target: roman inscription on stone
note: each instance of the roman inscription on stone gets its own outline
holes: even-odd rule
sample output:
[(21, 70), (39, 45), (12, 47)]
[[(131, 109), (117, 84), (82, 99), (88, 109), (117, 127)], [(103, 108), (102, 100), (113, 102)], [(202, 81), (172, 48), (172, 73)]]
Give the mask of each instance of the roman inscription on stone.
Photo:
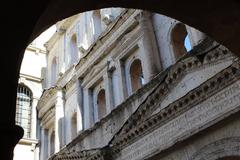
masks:
[(240, 81), (238, 81), (233, 84), (225, 88), (225, 89), (210, 97), (206, 100), (187, 111), (183, 114), (160, 127), (138, 140), (132, 144), (124, 148), (120, 153), (117, 158), (117, 160), (139, 160), (145, 157), (149, 157), (150, 155), (167, 148), (176, 142), (180, 138), (186, 137), (191, 133), (198, 130), (201, 127), (215, 120), (220, 117), (222, 117), (227, 113), (235, 109), (239, 109), (240, 101)]

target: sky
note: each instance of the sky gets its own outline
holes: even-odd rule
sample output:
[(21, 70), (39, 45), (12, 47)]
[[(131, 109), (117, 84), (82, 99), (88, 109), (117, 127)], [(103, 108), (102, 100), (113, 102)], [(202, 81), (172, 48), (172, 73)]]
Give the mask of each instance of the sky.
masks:
[(189, 35), (187, 35), (184, 42), (184, 45), (187, 51), (190, 51), (192, 48), (190, 42)]

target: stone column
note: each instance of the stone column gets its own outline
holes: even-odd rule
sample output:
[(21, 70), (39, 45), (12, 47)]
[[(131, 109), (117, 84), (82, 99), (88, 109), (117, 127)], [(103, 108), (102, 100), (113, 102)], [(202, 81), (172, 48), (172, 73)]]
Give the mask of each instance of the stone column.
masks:
[(65, 142), (64, 133), (64, 99), (62, 90), (58, 90), (60, 91), (57, 91), (57, 97), (55, 107), (55, 153), (59, 151), (61, 147)]
[(106, 99), (106, 110), (107, 114), (109, 114), (113, 108), (113, 91), (112, 86), (111, 73), (107, 71), (106, 75), (105, 73), (103, 77), (104, 81), (104, 86), (106, 94), (105, 93)]
[(38, 99), (34, 97), (33, 98), (32, 104), (31, 115), (31, 137), (32, 139), (36, 139), (36, 134), (37, 120), (36, 105), (37, 107)]
[(51, 147), (52, 149), (51, 142), (51, 135), (53, 130), (51, 129), (48, 130), (48, 135), (46, 136), (48, 136), (47, 140), (48, 138), (47, 143), (47, 156), (45, 157), (49, 158), (51, 154)]
[(119, 88), (121, 89), (120, 92), (120, 101), (122, 102), (126, 99), (128, 95), (127, 90), (126, 81), (125, 68), (124, 64), (120, 59), (117, 63), (116, 69), (119, 76)]
[(84, 121), (83, 119), (84, 123), (84, 128), (85, 130), (89, 128), (93, 125), (94, 121), (94, 116), (93, 118), (94, 113), (92, 112), (94, 112), (93, 108), (92, 95), (91, 90), (88, 88), (84, 88), (84, 99), (83, 97), (84, 101)]
[(77, 115), (77, 130), (78, 132), (82, 130), (83, 130), (83, 98), (84, 94), (83, 96), (83, 91), (81, 83), (81, 80), (79, 80), (75, 83), (79, 84), (77, 86), (78, 89), (77, 96), (78, 94), (77, 98), (78, 102)]
[(47, 144), (46, 139), (46, 130), (43, 128), (41, 128), (41, 140), (40, 138), (41, 142), (40, 156), (40, 160), (45, 160), (47, 157), (48, 153), (46, 151), (47, 147), (46, 149), (47, 145), (46, 142)]
[(160, 57), (157, 45), (157, 43), (156, 39), (152, 22), (152, 15), (150, 12), (146, 11), (142, 11), (139, 16), (136, 17), (136, 19), (138, 19), (141, 29), (142, 34), (143, 34), (142, 38), (139, 43), (142, 61), (142, 65), (144, 78), (146, 82), (148, 82), (157, 74), (161, 71), (161, 64)]

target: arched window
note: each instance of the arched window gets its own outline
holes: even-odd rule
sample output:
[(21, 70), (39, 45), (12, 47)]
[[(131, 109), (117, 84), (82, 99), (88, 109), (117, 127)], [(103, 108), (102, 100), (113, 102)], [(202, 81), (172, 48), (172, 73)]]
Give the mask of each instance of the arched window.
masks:
[(102, 31), (101, 18), (101, 14), (100, 10), (94, 10), (92, 15), (93, 17), (92, 16), (93, 24), (93, 31), (94, 41), (98, 38)]
[(31, 117), (32, 99), (32, 93), (30, 89), (25, 86), (21, 85), (18, 85), (17, 92), (16, 109), (16, 124), (22, 126), (24, 130), (24, 138), (30, 138), (31, 124)]
[(53, 58), (51, 66), (51, 85), (54, 85), (56, 83), (57, 77), (57, 62), (56, 58), (57, 57)]
[(71, 119), (71, 136), (73, 140), (77, 135), (77, 115), (78, 114), (74, 113)]
[(50, 155), (54, 154), (55, 150), (55, 132), (53, 131), (50, 137)]
[(104, 118), (103, 117), (106, 113), (106, 105), (105, 90), (103, 89), (101, 89), (98, 94), (97, 97), (97, 105), (98, 109), (97, 107), (98, 111), (98, 119)]
[(133, 61), (130, 67), (130, 74), (131, 82), (132, 92), (134, 92), (143, 86), (144, 82), (145, 84), (144, 79), (142, 69), (141, 61), (138, 59), (137, 59)]
[(77, 62), (79, 57), (78, 52), (77, 42), (77, 38), (75, 34), (74, 34), (71, 39), (70, 42), (70, 55), (71, 53), (70, 58), (70, 63), (73, 64)]
[(191, 50), (191, 46), (188, 33), (186, 29), (186, 26), (182, 23), (177, 23), (174, 27), (171, 32), (171, 42), (173, 47), (173, 51), (176, 59), (177, 59), (187, 53), (187, 51)]

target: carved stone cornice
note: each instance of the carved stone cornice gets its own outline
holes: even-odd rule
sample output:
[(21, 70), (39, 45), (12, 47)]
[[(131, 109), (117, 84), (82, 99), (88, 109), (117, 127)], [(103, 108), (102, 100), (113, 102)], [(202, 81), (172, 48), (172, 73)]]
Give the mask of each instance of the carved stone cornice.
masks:
[(70, 151), (65, 148), (63, 149), (59, 152), (60, 153), (55, 154), (48, 159), (51, 160), (80, 160), (78, 159), (85, 160), (102, 160), (102, 156), (103, 157), (105, 153), (103, 151), (96, 149), (89, 150), (77, 151)]
[(155, 128), (166, 123), (192, 107), (200, 103), (223, 89), (229, 85), (240, 79), (240, 65), (239, 61), (235, 62), (229, 67), (225, 69), (207, 81), (203, 84), (188, 93), (188, 94), (167, 106), (156, 114), (150, 117), (144, 121), (141, 121), (141, 123), (136, 124), (135, 121), (140, 121), (141, 117), (145, 116), (148, 110), (154, 109), (154, 108), (158, 107), (159, 103), (159, 97), (162, 92), (158, 88), (153, 94), (149, 96), (149, 98), (140, 108), (137, 112), (133, 114), (133, 115), (122, 129), (119, 134), (115, 136), (115, 137), (109, 145), (112, 146), (112, 150), (113, 154), (120, 152), (121, 149), (130, 144)]
[(42, 94), (38, 103), (37, 108), (38, 110), (43, 107), (46, 102), (47, 101), (55, 94), (56, 94), (57, 90), (57, 87), (55, 86), (53, 87), (52, 87), (46, 90), (44, 90)]
[(62, 87), (66, 86), (67, 82), (76, 74), (74, 74), (75, 72), (75, 64), (71, 66), (63, 73), (59, 74), (59, 76), (56, 83), (56, 86)]
[(66, 90), (68, 90), (76, 83), (78, 79), (76, 75), (75, 75), (69, 80), (71, 81), (67, 82), (66, 86)]
[(53, 125), (54, 124), (55, 112), (55, 108), (53, 107), (51, 108), (42, 116), (41, 123), (40, 125), (44, 128), (48, 128), (51, 124)]
[(47, 110), (51, 108), (48, 107), (52, 107), (47, 105), (52, 98), (52, 97), (56, 96), (57, 92), (60, 90), (62, 90), (62, 88), (57, 86), (55, 86), (50, 88), (46, 90), (44, 90), (43, 94), (42, 92), (42, 97), (41, 95), (39, 102), (38, 100), (37, 109), (39, 112), (39, 118), (43, 116)]
[[(229, 51), (224, 47), (220, 45), (216, 45), (218, 46), (213, 46), (209, 48), (207, 53), (203, 53), (192, 55), (187, 55), (175, 64), (169, 68), (167, 76), (163, 82), (159, 84), (159, 85), (156, 90), (155, 89), (156, 94), (150, 95), (144, 104), (138, 108), (138, 111), (130, 117), (128, 121), (122, 129), (122, 134), (127, 133), (128, 133), (131, 128), (135, 128), (132, 126), (136, 126), (141, 123), (149, 117), (149, 116), (156, 108), (151, 106), (155, 106), (156, 100), (160, 103), (170, 91), (182, 78), (183, 77), (188, 74), (188, 73), (205, 66), (207, 63), (207, 65), (229, 58), (235, 59), (234, 58), (230, 51)], [(200, 56), (202, 59), (198, 58)], [(144, 116), (141, 114), (144, 113)]]

